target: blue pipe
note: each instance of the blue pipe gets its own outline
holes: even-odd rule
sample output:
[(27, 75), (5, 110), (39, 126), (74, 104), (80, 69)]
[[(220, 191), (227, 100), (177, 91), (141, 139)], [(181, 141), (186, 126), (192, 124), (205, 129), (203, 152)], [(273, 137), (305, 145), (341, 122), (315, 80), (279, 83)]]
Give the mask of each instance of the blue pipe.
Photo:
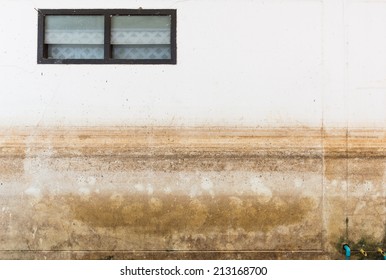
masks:
[(345, 257), (346, 260), (350, 260), (351, 252), (351, 250), (349, 246), (347, 245), (349, 244), (345, 244), (344, 243), (343, 248), (345, 251), (345, 255), (346, 259)]

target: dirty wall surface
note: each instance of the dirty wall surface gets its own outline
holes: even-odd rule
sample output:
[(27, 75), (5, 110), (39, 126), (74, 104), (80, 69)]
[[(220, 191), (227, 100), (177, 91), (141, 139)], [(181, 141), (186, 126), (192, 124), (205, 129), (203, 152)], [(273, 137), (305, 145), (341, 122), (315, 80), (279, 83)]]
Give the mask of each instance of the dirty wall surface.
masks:
[[(0, 52), (0, 259), (44, 259), (191, 258), (342, 259), (342, 242), (350, 242), (353, 252), (364, 245), (373, 259), (375, 247), (385, 245), (386, 201), (385, 161), (386, 151), (386, 37), (382, 35), (386, 24), (386, 1), (358, 0), (284, 0), (198, 0), (188, 1), (154, 0), (133, 1), (71, 0), (66, 1), (40, 0), (1, 0), (0, 32), (4, 39)], [(177, 9), (177, 65), (37, 65), (37, 9), (139, 9)]]
[(341, 258), (341, 242), (362, 243), (371, 251), (385, 243), (385, 155), (386, 131), (346, 131), (342, 130), (326, 131), (304, 128), (271, 130), (253, 129), (193, 128), (116, 128), (34, 129), (27, 130), (14, 129), (2, 130), (0, 151), (1, 169), (0, 258), (262, 258)]

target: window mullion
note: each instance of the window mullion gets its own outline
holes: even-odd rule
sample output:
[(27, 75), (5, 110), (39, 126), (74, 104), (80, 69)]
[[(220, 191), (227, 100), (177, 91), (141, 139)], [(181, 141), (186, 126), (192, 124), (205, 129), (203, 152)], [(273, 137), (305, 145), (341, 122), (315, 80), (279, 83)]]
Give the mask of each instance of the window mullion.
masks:
[(171, 49), (171, 58), (174, 64), (175, 63), (177, 58), (176, 55), (176, 48), (177, 50), (176, 41), (176, 20), (177, 15), (175, 11), (174, 10), (171, 14), (171, 39), (170, 43)]
[(106, 13), (105, 16), (104, 36), (104, 58), (106, 61), (110, 60), (112, 56), (111, 53), (111, 15)]

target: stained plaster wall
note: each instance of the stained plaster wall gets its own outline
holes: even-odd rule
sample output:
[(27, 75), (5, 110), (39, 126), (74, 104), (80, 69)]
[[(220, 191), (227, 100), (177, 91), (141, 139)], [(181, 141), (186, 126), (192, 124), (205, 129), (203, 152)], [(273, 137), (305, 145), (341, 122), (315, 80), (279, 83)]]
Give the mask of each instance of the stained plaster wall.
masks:
[[(196, 257), (219, 258), (340, 258), (340, 242), (366, 243), (370, 250), (385, 243), (385, 135), (386, 115), (385, 111), (386, 37), (382, 35), (386, 22), (385, 1), (245, 1), (56, 1), (16, 1), (0, 0), (1, 9), (0, 28), (3, 42), (0, 51), (1, 92), (0, 97), (1, 153), (0, 188), (1, 256), (5, 258), (57, 258), (150, 257), (155, 258)], [(37, 65), (37, 8), (177, 8), (177, 65)]]

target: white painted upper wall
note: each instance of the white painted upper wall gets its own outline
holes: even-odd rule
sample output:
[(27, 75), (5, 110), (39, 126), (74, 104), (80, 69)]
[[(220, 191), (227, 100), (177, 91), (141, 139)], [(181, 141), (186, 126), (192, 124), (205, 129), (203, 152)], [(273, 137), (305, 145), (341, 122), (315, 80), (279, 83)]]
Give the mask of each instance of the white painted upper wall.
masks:
[[(0, 24), (1, 43), (0, 48), (0, 126), (29, 125), (177, 125), (192, 126), (201, 125), (216, 126), (286, 126), (301, 125), (317, 127), (323, 126), (386, 127), (386, 1), (286, 0), (197, 0), (177, 1), (165, 0), (149, 1), (113, 0), (109, 1), (91, 0), (44, 1), (0, 0), (1, 11)], [(177, 9), (177, 65), (38, 65), (37, 60), (37, 9), (88, 8), (134, 8)]]

